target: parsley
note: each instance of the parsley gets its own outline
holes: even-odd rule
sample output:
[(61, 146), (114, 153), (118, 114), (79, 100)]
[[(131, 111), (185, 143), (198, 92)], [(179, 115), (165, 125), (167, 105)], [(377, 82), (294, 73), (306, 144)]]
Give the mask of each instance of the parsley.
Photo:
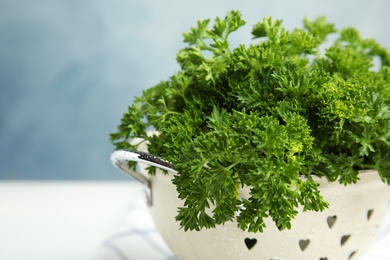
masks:
[[(185, 230), (198, 230), (212, 227), (236, 219), (240, 228), (254, 232), (261, 232), (265, 226), (264, 219), (270, 216), (280, 229), (291, 228), (290, 222), (297, 214), (297, 206), (302, 205), (305, 210), (320, 211), (328, 207), (312, 177), (314, 175), (347, 185), (355, 182), (359, 179), (358, 170), (368, 168), (376, 169), (385, 183), (390, 183), (390, 53), (373, 40), (361, 38), (357, 30), (353, 28), (346, 28), (339, 31), (323, 17), (314, 20), (304, 19), (304, 27), (288, 31), (282, 26), (282, 22), (268, 17), (254, 25), (252, 32), (255, 43), (248, 46), (240, 45), (233, 49), (229, 46), (228, 36), (245, 24), (239, 11), (229, 11), (224, 19), (216, 18), (214, 25), (209, 26), (210, 20), (199, 21), (198, 25), (183, 35), (186, 46), (178, 52), (177, 57), (181, 70), (166, 80), (144, 91), (142, 96), (136, 99), (124, 114), (116, 133), (112, 133), (110, 137), (117, 149), (137, 149), (137, 144), (129, 144), (135, 138), (141, 138), (148, 142), (149, 152), (172, 162), (178, 171), (173, 180), (181, 199), (185, 201), (184, 206), (178, 209), (177, 219)], [(338, 37), (328, 49), (320, 51), (329, 34), (337, 33)], [(250, 186), (250, 197), (245, 199), (238, 196), (238, 190), (243, 186)], [(379, 57), (381, 64), (379, 71), (372, 70), (374, 57)], [(155, 129), (160, 134), (146, 135), (149, 129)]]

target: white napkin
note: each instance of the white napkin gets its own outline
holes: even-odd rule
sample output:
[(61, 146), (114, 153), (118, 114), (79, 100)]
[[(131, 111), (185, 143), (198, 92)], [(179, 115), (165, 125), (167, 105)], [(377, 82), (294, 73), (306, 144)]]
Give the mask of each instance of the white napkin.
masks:
[(124, 216), (111, 233), (104, 241), (95, 260), (128, 260), (132, 259), (141, 260), (160, 260), (177, 259), (168, 247), (156, 229), (149, 211), (147, 207), (146, 202), (142, 195), (138, 195), (135, 199), (129, 206)]
[(390, 212), (388, 212), (384, 225), (383, 225), (378, 233), (377, 239), (367, 252), (361, 259), (362, 260), (390, 260)]

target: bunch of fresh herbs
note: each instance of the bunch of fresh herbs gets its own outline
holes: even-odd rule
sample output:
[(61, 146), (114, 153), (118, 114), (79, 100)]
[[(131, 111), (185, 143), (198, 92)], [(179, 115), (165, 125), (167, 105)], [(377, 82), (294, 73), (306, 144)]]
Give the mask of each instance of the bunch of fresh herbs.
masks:
[[(117, 149), (137, 149), (137, 145), (129, 142), (135, 138), (141, 138), (148, 143), (149, 152), (170, 161), (178, 172), (172, 181), (185, 205), (178, 209), (177, 219), (185, 230), (198, 230), (215, 226), (236, 219), (240, 228), (254, 232), (262, 231), (265, 226), (264, 219), (270, 216), (280, 229), (290, 228), (290, 222), (296, 215), (299, 204), (306, 210), (320, 211), (329, 206), (319, 192), (319, 184), (313, 179), (313, 175), (347, 185), (357, 182), (360, 169), (377, 169), (384, 182), (390, 183), (390, 53), (373, 39), (363, 39), (355, 28), (346, 28), (339, 31), (323, 17), (313, 20), (304, 19), (304, 27), (288, 31), (282, 26), (282, 22), (268, 17), (254, 25), (252, 32), (255, 43), (249, 46), (241, 45), (231, 49), (228, 36), (245, 24), (239, 11), (229, 11), (224, 19), (216, 18), (213, 25), (209, 26), (210, 20), (198, 21), (197, 27), (184, 34), (185, 47), (178, 52), (177, 57), (181, 70), (166, 80), (144, 91), (142, 96), (137, 98), (124, 114), (116, 133), (112, 133), (110, 137)], [(240, 198), (237, 191), (244, 186), (250, 187), (250, 198)], [(329, 34), (337, 38), (327, 48), (323, 47)], [(373, 69), (374, 59), (379, 62), (378, 69)], [(157, 134), (147, 135), (151, 129), (157, 130)]]

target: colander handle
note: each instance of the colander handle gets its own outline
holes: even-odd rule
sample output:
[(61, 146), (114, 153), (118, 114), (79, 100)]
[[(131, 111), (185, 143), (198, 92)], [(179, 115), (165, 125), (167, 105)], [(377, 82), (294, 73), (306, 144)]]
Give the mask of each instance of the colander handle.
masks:
[(146, 197), (148, 206), (152, 205), (151, 187), (151, 183), (149, 178), (144, 174), (140, 172), (136, 171), (129, 167), (128, 162), (131, 161), (146, 163), (146, 164), (157, 167), (161, 169), (175, 173), (178, 173), (173, 169), (173, 165), (165, 161), (158, 157), (145, 152), (129, 150), (115, 150), (111, 155), (110, 159), (114, 166), (120, 170), (131, 176), (143, 184), (145, 189)]

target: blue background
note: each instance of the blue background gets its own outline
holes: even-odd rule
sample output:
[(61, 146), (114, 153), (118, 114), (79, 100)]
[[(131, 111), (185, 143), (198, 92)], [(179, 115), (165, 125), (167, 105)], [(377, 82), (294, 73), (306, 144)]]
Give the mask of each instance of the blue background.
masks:
[(59, 179), (128, 179), (125, 175), (116, 170), (108, 160), (113, 147), (108, 140), (109, 133), (114, 131), (122, 115), (135, 96), (139, 96), (142, 90), (166, 79), (178, 70), (175, 58), (176, 52), (183, 46), (181, 34), (196, 24), (197, 19), (224, 17), (227, 10), (240, 9), (248, 25), (234, 36), (234, 42), (250, 42), (250, 31), (253, 24), (267, 16), (284, 20), (284, 25), (290, 29), (301, 25), (304, 17), (314, 18), (323, 14), (339, 28), (354, 26), (361, 31), (362, 36), (374, 38), (380, 43), (390, 49), (389, 27), (390, 23), (390, 1), (330, 0), (326, 1), (312, 0), (303, 1), (205, 0), (190, 1), (182, 0), (163, 1), (141, 0), (90, 0), (34, 0), (0, 0), (0, 179), (26, 179), (30, 180)]

